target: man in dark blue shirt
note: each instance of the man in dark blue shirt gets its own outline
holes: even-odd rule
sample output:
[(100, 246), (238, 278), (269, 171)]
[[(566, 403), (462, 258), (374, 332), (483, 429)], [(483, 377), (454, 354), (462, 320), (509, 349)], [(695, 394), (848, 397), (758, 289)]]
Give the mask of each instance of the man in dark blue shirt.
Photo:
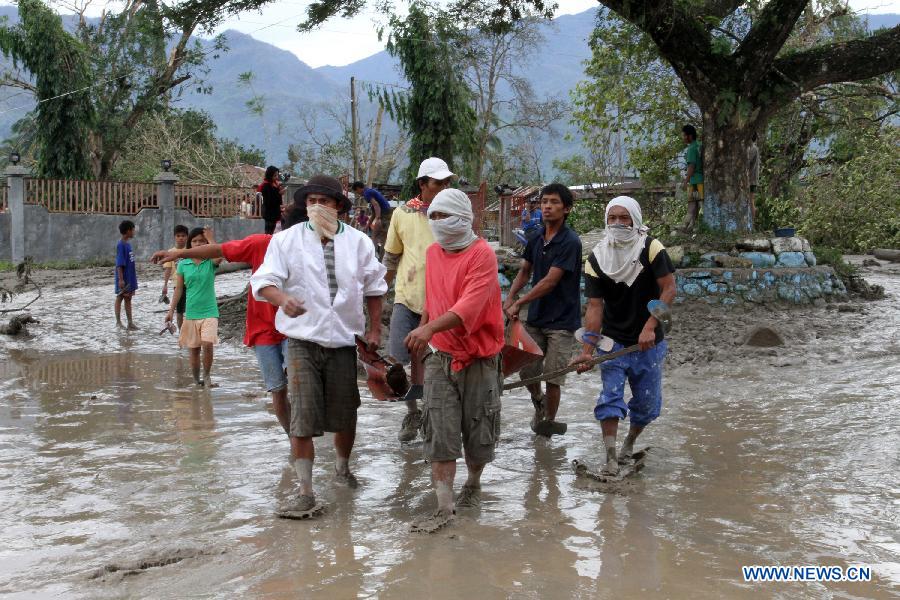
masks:
[[(522, 264), (504, 304), (504, 309), (508, 317), (516, 320), (523, 305), (529, 304), (526, 328), (544, 353), (543, 360), (531, 364), (522, 369), (519, 376), (524, 379), (567, 367), (574, 345), (573, 333), (581, 326), (580, 286), (582, 263), (582, 248), (579, 236), (565, 224), (574, 202), (573, 194), (565, 185), (554, 183), (544, 187), (540, 194), (543, 225), (537, 234), (529, 240), (522, 257)], [(565, 376), (547, 380), (544, 394), (540, 382), (528, 386), (536, 410), (531, 425), (533, 431), (547, 437), (566, 432), (566, 424), (555, 420)], [(530, 280), (532, 289), (517, 300), (516, 295)]]
[(392, 207), (385, 197), (377, 190), (373, 188), (367, 188), (362, 181), (357, 181), (352, 184), (351, 188), (354, 194), (358, 197), (362, 196), (372, 208), (373, 212), (373, 217), (369, 223), (369, 227), (372, 233), (372, 238), (377, 247), (379, 246), (383, 247), (390, 222)]

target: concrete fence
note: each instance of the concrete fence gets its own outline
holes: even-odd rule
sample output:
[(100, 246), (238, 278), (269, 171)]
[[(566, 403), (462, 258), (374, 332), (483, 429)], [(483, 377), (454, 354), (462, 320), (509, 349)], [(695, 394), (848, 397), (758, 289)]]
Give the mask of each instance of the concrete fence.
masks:
[(132, 243), (137, 260), (147, 260), (156, 250), (171, 247), (175, 224), (213, 227), (219, 240), (235, 239), (264, 231), (253, 189), (188, 184), (179, 186), (177, 175), (169, 172), (160, 173), (152, 183), (33, 179), (26, 168), (11, 166), (6, 169), (6, 185), (0, 189), (0, 259), (18, 263), (30, 255), (36, 262), (57, 261), (79, 261), (114, 258), (119, 223), (127, 218), (136, 224), (136, 236)]

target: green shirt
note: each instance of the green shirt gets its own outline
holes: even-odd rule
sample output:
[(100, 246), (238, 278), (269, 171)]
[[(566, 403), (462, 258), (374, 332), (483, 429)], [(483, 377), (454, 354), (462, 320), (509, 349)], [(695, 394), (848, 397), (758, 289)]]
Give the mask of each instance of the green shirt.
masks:
[(203, 260), (198, 266), (192, 259), (184, 259), (178, 262), (177, 273), (183, 277), (186, 296), (185, 319), (197, 320), (208, 318), (218, 318), (219, 314), (214, 286), (215, 272), (215, 266), (210, 259)]
[(701, 146), (699, 140), (695, 140), (689, 144), (685, 152), (685, 160), (688, 165), (694, 164), (694, 173), (689, 180), (689, 184), (694, 185), (704, 183), (703, 172), (703, 167), (701, 157)]

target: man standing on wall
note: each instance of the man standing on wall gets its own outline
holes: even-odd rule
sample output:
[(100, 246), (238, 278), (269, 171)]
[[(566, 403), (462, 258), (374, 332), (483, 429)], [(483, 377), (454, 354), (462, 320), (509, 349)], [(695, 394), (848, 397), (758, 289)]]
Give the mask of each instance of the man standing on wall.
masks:
[[(574, 203), (573, 195), (567, 187), (559, 183), (553, 183), (543, 188), (540, 196), (543, 224), (538, 234), (530, 239), (523, 253), (521, 267), (511, 287), (504, 306), (505, 314), (511, 319), (518, 319), (522, 306), (529, 305), (526, 329), (544, 353), (542, 360), (528, 365), (520, 371), (520, 378), (525, 379), (563, 368), (569, 364), (574, 344), (573, 334), (581, 325), (580, 283), (581, 279), (582, 246), (579, 236), (565, 224)], [(546, 437), (566, 433), (566, 424), (555, 420), (561, 397), (561, 388), (565, 381), (565, 375), (546, 381), (546, 394), (542, 393), (541, 384), (537, 383), (527, 386), (536, 410), (530, 425), (535, 433)], [(519, 292), (530, 280), (533, 288), (521, 298), (516, 299)]]
[(688, 211), (681, 229), (686, 233), (692, 232), (697, 222), (704, 197), (704, 181), (702, 151), (702, 146), (698, 139), (696, 129), (689, 123), (682, 128), (683, 140), (686, 146), (685, 154), (686, 172), (683, 184), (688, 193)]
[(411, 387), (406, 397), (407, 413), (403, 420), (398, 437), (401, 442), (410, 442), (416, 438), (422, 421), (422, 415), (416, 403), (423, 395), (423, 371), (420, 358), (411, 357), (405, 343), (406, 336), (419, 326), (425, 303), (425, 262), (426, 250), (434, 241), (426, 213), (430, 204), (437, 194), (448, 187), (454, 175), (442, 159), (431, 157), (420, 163), (416, 183), (419, 195), (408, 202), (393, 215), (387, 234), (383, 261), (387, 271), (386, 280), (389, 285), (396, 282), (395, 295), (390, 324), (389, 341), (389, 354), (404, 364), (411, 364)]
[(369, 227), (372, 233), (372, 238), (377, 248), (383, 248), (388, 230), (391, 220), (392, 208), (389, 203), (379, 191), (373, 188), (367, 188), (362, 181), (357, 181), (352, 184), (351, 189), (357, 197), (363, 197), (368, 205), (372, 207), (373, 217), (369, 223)]

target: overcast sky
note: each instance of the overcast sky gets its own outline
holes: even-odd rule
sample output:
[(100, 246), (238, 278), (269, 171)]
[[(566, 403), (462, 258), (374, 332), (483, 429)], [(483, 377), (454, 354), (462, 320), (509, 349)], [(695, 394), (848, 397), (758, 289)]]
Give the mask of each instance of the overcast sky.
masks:
[[(305, 63), (313, 67), (325, 65), (344, 65), (379, 52), (384, 48), (375, 31), (377, 14), (368, 11), (351, 20), (332, 18), (317, 32), (300, 34), (295, 25), (303, 19), (309, 0), (278, 0), (264, 7), (262, 13), (249, 12), (228, 20), (220, 27), (220, 31), (234, 29), (292, 52)], [(850, 6), (860, 12), (883, 13), (900, 13), (900, 0), (850, 0)], [(558, 15), (579, 13), (597, 5), (596, 0), (557, 0), (559, 5)], [(62, 12), (67, 0), (50, 1)], [(103, 2), (96, 5), (98, 13)]]

